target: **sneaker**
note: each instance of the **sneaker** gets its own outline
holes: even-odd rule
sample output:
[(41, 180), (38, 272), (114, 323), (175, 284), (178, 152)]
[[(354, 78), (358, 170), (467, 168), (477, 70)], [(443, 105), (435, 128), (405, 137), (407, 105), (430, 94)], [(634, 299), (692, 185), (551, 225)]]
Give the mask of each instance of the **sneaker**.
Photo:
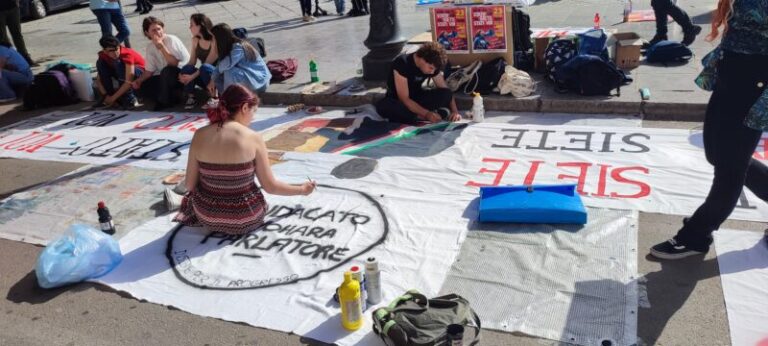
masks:
[(141, 105), (136, 98), (133, 98), (132, 100), (124, 102), (121, 105), (124, 110), (133, 110), (141, 106)]
[(668, 40), (668, 39), (666, 35), (655, 35), (652, 39), (645, 44), (644, 43), (642, 48), (646, 49), (651, 46), (652, 46), (661, 41), (664, 41)]
[(694, 42), (696, 38), (697, 35), (701, 33), (702, 29), (702, 27), (697, 25), (694, 25), (692, 29), (689, 31), (684, 33), (684, 37), (682, 41), (682, 45), (688, 46)]
[(16, 100), (16, 98), (0, 98), (0, 103), (6, 103), (11, 102)]
[(175, 193), (172, 188), (166, 188), (164, 192), (164, 201), (166, 205), (168, 211), (174, 211), (180, 208), (182, 202), (183, 196)]
[(91, 108), (94, 109), (106, 108), (107, 107), (105, 103), (104, 104), (105, 98), (105, 97), (101, 96), (95, 104), (93, 104)]
[(185, 103), (184, 108), (188, 110), (191, 109), (193, 109), (196, 105), (196, 101), (194, 95), (189, 95)]
[(310, 20), (309, 16), (303, 16), (302, 19), (303, 22), (309, 22)]
[(670, 239), (651, 247), (650, 254), (655, 257), (661, 259), (673, 260), (680, 259), (687, 257), (707, 253), (690, 249), (683, 245), (678, 244), (675, 239)]

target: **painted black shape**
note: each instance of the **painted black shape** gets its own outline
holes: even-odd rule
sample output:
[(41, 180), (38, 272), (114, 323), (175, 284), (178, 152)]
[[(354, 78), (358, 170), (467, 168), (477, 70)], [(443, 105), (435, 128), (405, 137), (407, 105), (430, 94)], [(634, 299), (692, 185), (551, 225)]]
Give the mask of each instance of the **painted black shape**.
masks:
[(333, 168), (331, 174), (335, 177), (341, 179), (358, 179), (366, 176), (373, 172), (377, 165), (378, 161), (376, 160), (365, 158), (353, 158)]
[(389, 232), (389, 225), (388, 220), (381, 205), (369, 195), (361, 191), (322, 184), (318, 184), (319, 187), (331, 189), (342, 190), (357, 193), (369, 200), (372, 204), (379, 212), (382, 218), (384, 229), (382, 235), (378, 240), (359, 252), (348, 256), (346, 260), (342, 261), (331, 267), (318, 271), (314, 274), (306, 277), (284, 282), (254, 287), (213, 287), (197, 284), (189, 281), (180, 273), (176, 267), (173, 255), (173, 242), (177, 234), (184, 226), (178, 223), (171, 231), (171, 235), (168, 240), (166, 250), (166, 256), (175, 275), (180, 281), (190, 286), (201, 289), (222, 290), (240, 290), (265, 288), (291, 284), (301, 281), (308, 280), (317, 277), (320, 273), (332, 271), (348, 263), (353, 259), (362, 255), (385, 241)]
[(255, 259), (262, 258), (262, 256), (258, 255), (245, 254), (239, 253), (234, 253), (236, 254), (232, 254), (232, 256), (244, 257), (253, 258), (257, 258)]

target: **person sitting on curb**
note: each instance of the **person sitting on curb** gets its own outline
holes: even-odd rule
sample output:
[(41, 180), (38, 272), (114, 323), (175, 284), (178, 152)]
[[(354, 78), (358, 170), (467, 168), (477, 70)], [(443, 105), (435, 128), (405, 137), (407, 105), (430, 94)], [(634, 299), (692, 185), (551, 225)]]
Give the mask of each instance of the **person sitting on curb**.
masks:
[(164, 22), (152, 16), (144, 18), (142, 25), (144, 34), (150, 41), (146, 48), (145, 58), (146, 62), (145, 71), (140, 78), (133, 82), (133, 87), (140, 90), (142, 95), (155, 101), (154, 111), (158, 111), (174, 105), (177, 101), (176, 94), (182, 92), (183, 86), (179, 81), (180, 66), (184, 66), (188, 62), (190, 57), (186, 48), (178, 37), (164, 33)]
[[(452, 92), (447, 85), (442, 71), (447, 61), (445, 49), (439, 44), (434, 42), (430, 42), (425, 44), (414, 53), (401, 55), (393, 61), (392, 70), (388, 78), (386, 96), (376, 104), (376, 109), (379, 114), (390, 121), (408, 124), (417, 124), (420, 120), (434, 123), (442, 120), (455, 121), (461, 120)], [(437, 88), (430, 90), (422, 90), (422, 85), (427, 78), (432, 78)]]
[(33, 78), (33, 74), (29, 65), (24, 57), (14, 49), (12, 49), (10, 43), (6, 42), (0, 42), (0, 102), (9, 102), (15, 100), (18, 96), (13, 88), (23, 88), (32, 84)]
[(260, 93), (266, 91), (272, 77), (266, 64), (256, 48), (246, 41), (235, 36), (228, 24), (217, 24), (211, 30), (219, 59), (218, 63), (208, 87), (210, 94), (215, 96), (217, 91), (225, 90), (231, 85), (236, 83), (244, 86), (254, 92)]
[[(116, 102), (128, 110), (137, 107), (138, 103), (132, 87), (132, 82), (144, 72), (145, 64), (144, 58), (137, 52), (133, 49), (121, 46), (119, 41), (114, 37), (109, 36), (100, 38), (99, 43), (102, 49), (98, 54), (98, 59), (96, 63), (97, 71), (97, 87), (101, 95), (101, 99), (94, 107), (113, 106)], [(120, 87), (116, 91), (113, 84), (115, 80), (120, 83)]]
[(701, 26), (694, 25), (687, 13), (670, 0), (651, 0), (651, 5), (654, 11), (656, 22), (656, 33), (648, 45), (653, 45), (658, 42), (667, 40), (668, 25), (668, 14), (682, 27), (684, 35), (682, 43), (687, 46), (693, 43), (696, 37), (702, 30)]
[[(179, 80), (184, 86), (184, 90), (187, 95), (187, 99), (185, 103), (185, 109), (193, 109), (197, 103), (195, 97), (195, 85), (205, 89), (210, 81), (215, 68), (214, 65), (217, 61), (218, 55), (214, 45), (213, 36), (211, 32), (212, 24), (210, 19), (205, 15), (197, 12), (190, 17), (190, 31), (192, 35), (191, 56), (188, 63), (182, 68), (179, 76)], [(199, 69), (194, 66), (199, 59), (201, 64)]]
[[(261, 190), (274, 195), (309, 195), (315, 190), (316, 184), (310, 181), (297, 185), (290, 185), (276, 179), (272, 172), (265, 143), (260, 135), (249, 128), (259, 104), (259, 98), (245, 86), (233, 83), (221, 95), (217, 106), (206, 111), (211, 124), (201, 128), (194, 133), (190, 146), (186, 174), (186, 185), (188, 192), (181, 202), (181, 208), (173, 220), (189, 226), (202, 225), (209, 231), (230, 234), (243, 234), (255, 229), (263, 223), (268, 207)], [(254, 178), (258, 178), (261, 189), (256, 184)]]

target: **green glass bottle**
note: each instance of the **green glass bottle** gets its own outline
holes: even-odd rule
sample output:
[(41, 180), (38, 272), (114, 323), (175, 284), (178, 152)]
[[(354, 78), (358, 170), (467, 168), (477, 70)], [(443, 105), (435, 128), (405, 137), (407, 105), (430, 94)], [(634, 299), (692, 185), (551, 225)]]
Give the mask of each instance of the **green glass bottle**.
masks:
[(314, 59), (311, 59), (309, 63), (309, 69), (311, 77), (311, 81), (312, 83), (319, 82), (318, 71), (318, 66)]

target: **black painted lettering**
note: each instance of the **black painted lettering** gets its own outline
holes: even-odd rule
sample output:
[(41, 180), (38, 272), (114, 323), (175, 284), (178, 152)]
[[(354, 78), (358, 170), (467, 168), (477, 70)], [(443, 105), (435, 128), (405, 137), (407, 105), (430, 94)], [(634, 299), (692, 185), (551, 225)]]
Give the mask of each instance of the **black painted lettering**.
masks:
[(281, 239), (276, 239), (272, 244), (271, 243), (267, 249), (268, 250), (270, 250), (275, 247), (279, 247), (278, 252), (282, 251), (287, 246), (294, 240), (290, 238), (279, 238)]
[(554, 133), (557, 131), (551, 130), (537, 130), (537, 132), (541, 133), (541, 137), (539, 145), (536, 147), (530, 146), (526, 146), (526, 149), (533, 150), (557, 150), (557, 147), (547, 147), (546, 144), (548, 137), (550, 133)]
[[(112, 137), (107, 137), (99, 139), (95, 141), (82, 146), (76, 147), (66, 155), (73, 156), (78, 156), (85, 155), (91, 152), (92, 150), (111, 143), (118, 139), (114, 136)], [(82, 153), (78, 152), (83, 149)]]
[(303, 247), (300, 251), (299, 249), (299, 254), (305, 256), (309, 256), (316, 253), (320, 247), (320, 245), (316, 244), (310, 244), (310, 245)]
[(622, 148), (620, 151), (630, 153), (644, 153), (650, 151), (649, 147), (635, 141), (633, 141), (633, 137), (640, 137), (645, 139), (650, 140), (650, 136), (646, 134), (638, 133), (634, 133), (626, 135), (622, 138), (623, 142), (629, 145), (639, 148), (639, 151), (633, 151), (627, 150)]
[(105, 149), (100, 153), (96, 152), (89, 153), (88, 156), (95, 157), (105, 157), (109, 156), (111, 151), (118, 148), (131, 144), (135, 139), (130, 137), (127, 141), (120, 143), (115, 146), (111, 148)]
[(337, 230), (335, 229), (328, 229), (320, 235), (319, 234), (318, 238), (322, 238), (326, 237), (331, 238), (335, 237)]
[(327, 259), (329, 251), (330, 252), (336, 247), (332, 245), (325, 245), (327, 246), (322, 246), (315, 254), (312, 258), (316, 258), (322, 255), (322, 259)]
[(318, 216), (313, 217), (309, 215), (312, 213), (316, 213), (322, 208), (311, 208), (313, 209), (308, 209), (304, 214), (304, 218), (312, 220), (317, 220)]
[(371, 219), (369, 216), (360, 214), (355, 214), (355, 217), (352, 218), (352, 224), (355, 225), (362, 225), (367, 224), (370, 220)]
[(567, 151), (584, 151), (591, 152), (591, 143), (593, 132), (571, 131), (566, 131), (564, 134), (567, 136), (584, 136), (584, 138), (575, 138), (571, 137), (569, 142), (573, 144), (579, 142), (584, 143), (583, 147), (578, 147), (572, 148), (563, 146), (560, 150)]
[(291, 254), (293, 253), (298, 249), (303, 246), (307, 244), (310, 244), (311, 242), (303, 240), (294, 239), (293, 242), (296, 243), (296, 246), (291, 250), (287, 252)]
[(502, 140), (513, 139), (514, 141), (512, 145), (492, 144), (491, 147), (496, 148), (520, 148), (520, 143), (524, 135), (529, 130), (517, 129), (502, 129), (501, 132), (517, 132), (517, 135), (503, 135)]
[(612, 152), (614, 151), (610, 150), (612, 136), (616, 133), (608, 132), (602, 132), (605, 136), (603, 142), (602, 149), (598, 152)]
[(347, 248), (337, 248), (329, 257), (329, 259), (338, 262), (342, 261), (345, 254), (349, 249)]

